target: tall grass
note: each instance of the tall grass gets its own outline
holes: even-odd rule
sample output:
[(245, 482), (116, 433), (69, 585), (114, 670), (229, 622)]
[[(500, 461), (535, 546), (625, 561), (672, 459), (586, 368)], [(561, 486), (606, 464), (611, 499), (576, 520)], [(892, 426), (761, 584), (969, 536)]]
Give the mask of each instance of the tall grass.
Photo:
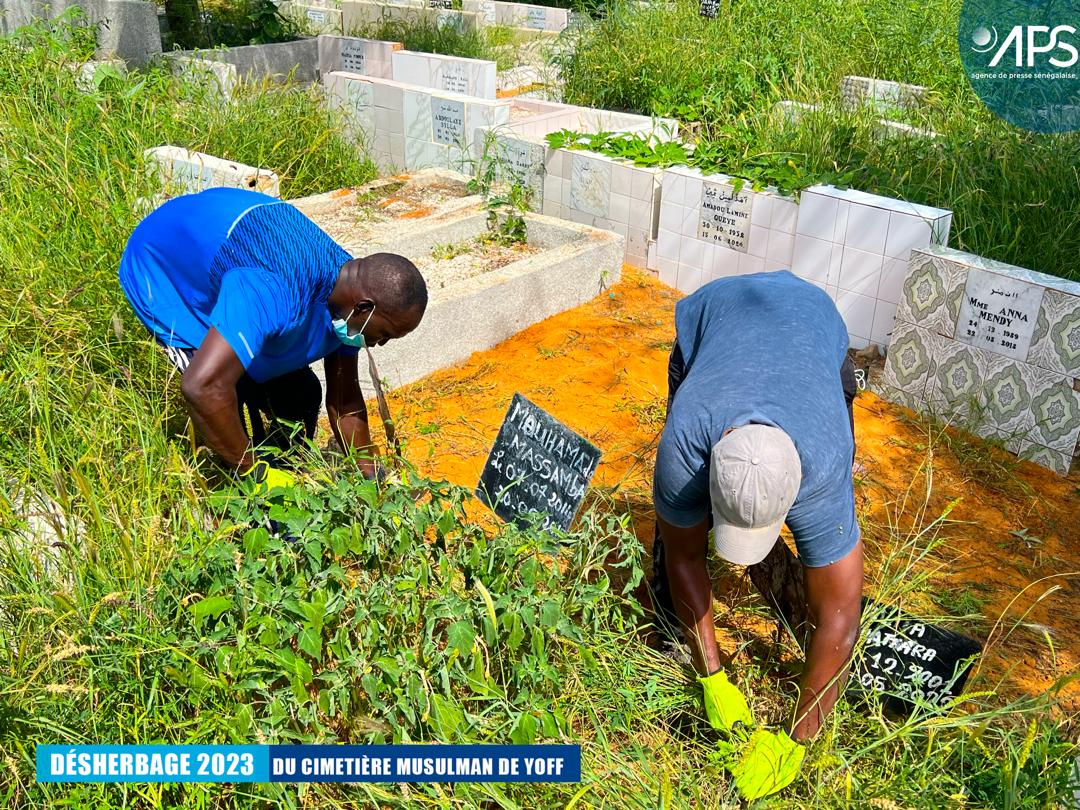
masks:
[[(253, 502), (210, 491), (211, 465), (193, 458), (167, 365), (129, 315), (115, 280), (116, 262), (141, 200), (157, 190), (140, 162), (144, 147), (170, 142), (277, 169), (290, 195), (360, 182), (371, 174), (310, 95), (296, 90), (251, 92), (229, 107), (153, 71), (80, 95), (65, 67), (93, 47), (84, 31), (66, 28), (0, 44), (0, 402), (0, 753), (0, 805), (7, 807), (324, 807), (719, 808), (737, 801), (716, 760), (691, 672), (648, 649), (634, 629), (641, 612), (620, 593), (605, 565), (620, 560), (620, 580), (631, 586), (640, 574), (641, 548), (616, 506), (601, 506), (583, 518), (570, 546), (559, 549), (532, 532), (485, 533), (453, 508), (467, 493), (430, 481), (437, 499), (414, 505), (406, 488), (384, 490), (347, 478), (314, 487), (280, 516), (305, 538), (289, 548), (245, 528), (257, 517)], [(947, 715), (896, 721), (843, 702), (795, 785), (772, 806), (1045, 807), (1065, 796), (1075, 726), (1056, 709), (1054, 694), (1009, 703), (988, 692), (961, 702)], [(515, 735), (583, 744), (583, 785), (336, 786), (40, 785), (33, 781), (33, 746), (38, 743), (271, 742), (303, 740), (452, 739), (502, 742)], [(941, 526), (916, 488), (894, 526), (868, 527), (874, 591), (903, 606)], [(772, 658), (745, 657), (734, 673), (760, 715), (778, 721), (791, 696), (778, 683), (778, 662), (791, 659), (790, 645)], [(492, 585), (489, 612), (475, 582)]]
[[(613, 3), (604, 18), (585, 28), (561, 60), (568, 102), (702, 121), (707, 137), (737, 144), (733, 151), (748, 161), (776, 152), (789, 153), (805, 174), (850, 174), (853, 187), (954, 210), (952, 245), (981, 255), (1068, 278), (1080, 279), (1080, 135), (1042, 136), (1019, 131), (992, 115), (973, 94), (960, 63), (955, 33), (960, 3), (955, 0), (897, 3), (885, 0), (788, 3), (777, 0), (745, 0), (723, 3), (717, 19), (702, 19), (693, 0), (660, 4)], [(843, 75), (860, 75), (925, 85), (932, 91), (925, 109), (906, 115), (910, 122), (939, 133), (939, 139), (878, 138), (872, 115), (843, 113), (839, 108), (839, 82)], [(823, 105), (824, 111), (789, 124), (770, 111), (781, 98)]]
[(414, 18), (398, 18), (384, 17), (376, 21), (357, 27), (350, 31), (351, 35), (387, 41), (401, 42), (407, 50), (495, 61), (500, 71), (515, 66), (514, 53), (506, 48), (513, 38), (512, 30), (504, 26), (493, 26), (481, 28), (461, 28), (450, 22), (441, 23), (433, 17), (419, 15)]

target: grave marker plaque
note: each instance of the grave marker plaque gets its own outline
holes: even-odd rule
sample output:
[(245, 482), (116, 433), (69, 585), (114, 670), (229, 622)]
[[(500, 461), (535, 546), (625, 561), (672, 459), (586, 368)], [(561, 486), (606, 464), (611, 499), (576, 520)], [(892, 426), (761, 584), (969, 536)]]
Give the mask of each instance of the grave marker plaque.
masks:
[(895, 609), (886, 609), (869, 627), (861, 655), (854, 663), (852, 679), (860, 690), (879, 693), (887, 709), (906, 714), (920, 703), (943, 707), (962, 693), (973, 659), (982, 651), (982, 644), (974, 639), (912, 618)]
[(343, 71), (364, 74), (365, 66), (365, 61), (364, 44), (359, 42), (351, 41), (344, 41), (341, 46), (340, 64)]
[(699, 9), (699, 15), (703, 17), (712, 18), (716, 18), (719, 8), (719, 0), (700, 0)]
[(475, 495), (505, 521), (526, 524), (524, 517), (535, 512), (544, 515), (543, 528), (568, 529), (576, 514), (601, 457), (600, 450), (519, 393), (515, 393), (481, 475)]
[(702, 197), (700, 210), (698, 237), (703, 240), (724, 245), (734, 250), (747, 253), (752, 201), (749, 189), (744, 186), (737, 194), (731, 185), (706, 181), (703, 185)]
[(1016, 360), (1026, 360), (1038, 317), (1043, 295), (1043, 287), (1018, 279), (972, 267), (969, 271), (955, 330), (955, 339), (973, 346), (989, 350)]
[(323, 9), (313, 8), (308, 8), (306, 11), (306, 15), (309, 21), (318, 25), (324, 25), (327, 20), (327, 11)]
[(526, 28), (542, 30), (546, 28), (547, 24), (546, 9), (541, 7), (528, 7), (526, 15)]
[(449, 10), (453, 8), (452, 0), (428, 0), (428, 8)]
[(464, 120), (465, 112), (464, 102), (432, 97), (432, 117), (435, 142), (448, 145), (456, 145), (464, 142), (465, 128)]
[(445, 91), (471, 95), (468, 69), (465, 64), (446, 61), (441, 67), (442, 87)]

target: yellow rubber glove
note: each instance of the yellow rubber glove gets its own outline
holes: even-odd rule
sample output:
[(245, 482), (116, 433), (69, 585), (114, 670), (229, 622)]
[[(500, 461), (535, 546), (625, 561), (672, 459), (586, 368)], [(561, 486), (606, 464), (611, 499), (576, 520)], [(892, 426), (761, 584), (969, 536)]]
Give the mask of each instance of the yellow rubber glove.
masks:
[(255, 483), (255, 492), (260, 495), (266, 495), (271, 489), (288, 487), (296, 484), (296, 476), (286, 470), (273, 467), (264, 460), (258, 460), (242, 475)]
[(727, 769), (734, 777), (736, 786), (743, 798), (749, 801), (775, 793), (789, 785), (798, 775), (805, 753), (805, 748), (791, 739), (785, 731), (773, 732), (758, 728), (752, 734), (749, 741), (743, 748), (736, 761), (727, 765)]
[(745, 697), (728, 679), (725, 672), (721, 669), (711, 675), (698, 678), (703, 688), (706, 713), (709, 721), (713, 728), (719, 731), (731, 732), (736, 722), (752, 727), (754, 720)]

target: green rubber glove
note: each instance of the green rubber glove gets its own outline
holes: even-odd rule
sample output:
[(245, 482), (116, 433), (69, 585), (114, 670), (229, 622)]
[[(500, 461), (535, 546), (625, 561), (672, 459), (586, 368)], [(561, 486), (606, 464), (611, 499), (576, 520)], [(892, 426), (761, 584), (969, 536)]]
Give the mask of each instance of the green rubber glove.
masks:
[(296, 476), (286, 470), (271, 466), (266, 460), (257, 460), (242, 476), (249, 479), (255, 484), (255, 492), (260, 495), (266, 495), (271, 489), (288, 487), (296, 484)]
[(745, 697), (728, 679), (725, 672), (721, 669), (711, 675), (697, 679), (703, 685), (705, 709), (708, 719), (713, 728), (719, 731), (731, 732), (736, 723), (741, 723), (749, 727), (755, 723)]
[(751, 735), (749, 741), (736, 756), (736, 760), (727, 764), (727, 769), (734, 777), (736, 786), (743, 798), (749, 801), (778, 792), (791, 783), (798, 775), (805, 753), (805, 748), (791, 739), (785, 731), (773, 732), (758, 728)]

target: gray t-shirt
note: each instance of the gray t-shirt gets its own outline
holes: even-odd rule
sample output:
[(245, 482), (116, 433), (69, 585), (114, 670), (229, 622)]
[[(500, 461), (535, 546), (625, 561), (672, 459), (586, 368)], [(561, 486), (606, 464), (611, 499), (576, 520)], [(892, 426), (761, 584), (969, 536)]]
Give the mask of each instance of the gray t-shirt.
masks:
[(786, 520), (803, 563), (816, 568), (845, 558), (859, 540), (852, 481), (853, 442), (840, 375), (848, 344), (847, 330), (833, 302), (823, 290), (784, 271), (717, 279), (681, 301), (676, 308), (677, 339), (687, 371), (674, 396), (658, 449), (654, 481), (654, 502), (657, 513), (668, 523), (684, 528), (698, 524), (710, 514), (709, 463), (711, 449), (727, 429), (753, 423), (775, 425), (789, 433), (802, 461), (802, 485)]

